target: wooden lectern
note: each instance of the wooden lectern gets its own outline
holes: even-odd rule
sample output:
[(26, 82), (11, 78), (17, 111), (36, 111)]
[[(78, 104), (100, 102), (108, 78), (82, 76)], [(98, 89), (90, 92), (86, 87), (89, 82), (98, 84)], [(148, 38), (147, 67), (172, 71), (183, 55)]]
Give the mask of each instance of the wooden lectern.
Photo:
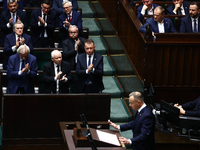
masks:
[[(86, 128), (82, 128), (80, 133), (77, 132), (77, 128), (72, 129), (74, 130), (64, 130), (64, 134), (68, 150), (91, 150), (90, 144), (86, 137), (85, 136), (84, 137), (82, 133), (87, 130)], [(96, 146), (97, 146), (97, 149), (104, 150), (125, 150), (126, 148), (127, 147), (117, 146), (108, 142), (103, 142), (103, 141), (99, 139), (99, 137), (97, 133), (97, 129), (92, 128), (90, 128), (90, 132), (92, 136)], [(105, 129), (98, 129), (100, 131), (104, 131), (102, 132), (113, 134), (118, 136), (119, 138), (120, 134), (119, 131), (115, 130)]]

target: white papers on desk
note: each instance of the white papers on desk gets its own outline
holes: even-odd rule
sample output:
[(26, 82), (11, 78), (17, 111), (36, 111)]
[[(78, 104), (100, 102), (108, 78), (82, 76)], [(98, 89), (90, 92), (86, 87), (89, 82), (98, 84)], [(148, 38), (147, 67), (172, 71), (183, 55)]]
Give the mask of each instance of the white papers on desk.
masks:
[(98, 130), (96, 130), (98, 136), (100, 141), (101, 141), (112, 144), (117, 146), (121, 146), (118, 139), (117, 135), (105, 132)]

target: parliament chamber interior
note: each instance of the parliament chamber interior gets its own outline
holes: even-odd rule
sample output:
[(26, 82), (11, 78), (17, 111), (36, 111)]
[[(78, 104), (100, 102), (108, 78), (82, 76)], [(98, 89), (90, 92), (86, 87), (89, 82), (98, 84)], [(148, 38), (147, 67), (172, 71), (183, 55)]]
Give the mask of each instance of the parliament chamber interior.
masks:
[[(80, 114), (84, 113), (87, 118), (89, 126), (93, 128), (112, 129), (107, 122), (109, 119), (117, 124), (121, 124), (129, 122), (133, 120), (136, 112), (129, 105), (129, 93), (136, 91), (143, 93), (145, 98), (145, 102), (154, 109), (158, 104), (170, 114), (174, 115), (173, 120), (164, 113), (160, 118), (156, 116), (155, 141), (156, 149), (187, 150), (200, 150), (199, 134), (193, 139), (187, 136), (180, 136), (179, 123), (188, 124), (185, 118), (178, 119), (180, 122), (177, 123), (177, 110), (170, 107), (170, 103), (178, 103), (182, 104), (193, 100), (199, 97), (199, 90), (200, 82), (199, 78), (200, 54), (200, 34), (184, 33), (156, 33), (156, 40), (146, 38), (145, 34), (139, 32), (139, 28), (143, 25), (137, 17), (137, 7), (143, 3), (140, 1), (135, 1), (134, 11), (130, 5), (130, 0), (78, 0), (78, 5), (81, 9), (82, 17), (82, 24), (83, 28), (82, 33), (84, 37), (93, 39), (96, 47), (95, 51), (103, 56), (104, 72), (103, 77), (103, 81), (105, 88), (101, 94), (90, 94), (76, 93), (73, 81), (70, 85), (70, 94), (42, 94), (44, 86), (43, 79), (43, 67), (47, 62), (51, 61), (50, 55), (52, 50), (57, 49), (62, 51), (62, 41), (58, 26), (55, 30), (54, 35), (56, 48), (34, 48), (34, 54), (37, 59), (38, 68), (37, 75), (34, 82), (35, 94), (8, 94), (6, 89), (8, 82), (7, 74), (2, 65), (4, 57), (3, 52), (4, 48), (0, 46), (0, 63), (1, 67), (0, 82), (1, 87), (0, 90), (1, 97), (0, 108), (1, 123), (0, 140), (1, 150), (34, 150), (38, 149), (45, 150), (61, 150), (68, 149), (64, 130), (77, 128), (76, 121), (81, 121)], [(166, 15), (166, 17), (171, 19), (178, 32), (182, 16), (178, 15)], [(26, 12), (29, 26), (27, 34), (31, 32), (30, 26), (31, 12), (36, 8), (23, 8)], [(155, 1), (155, 3), (166, 8), (173, 3), (171, 1)], [(130, 130), (124, 132), (120, 132), (121, 136), (131, 139), (134, 133)], [(196, 119), (191, 121), (189, 117), (190, 122), (194, 121), (195, 126), (200, 126), (200, 120)], [(76, 72), (72, 69), (72, 80), (76, 81)], [(152, 16), (144, 16), (143, 23)], [(165, 121), (173, 122), (169, 127)], [(126, 149), (132, 149), (131, 145), (126, 145)], [(170, 128), (170, 132), (165, 132), (166, 128)], [(82, 128), (85, 126), (81, 123)]]

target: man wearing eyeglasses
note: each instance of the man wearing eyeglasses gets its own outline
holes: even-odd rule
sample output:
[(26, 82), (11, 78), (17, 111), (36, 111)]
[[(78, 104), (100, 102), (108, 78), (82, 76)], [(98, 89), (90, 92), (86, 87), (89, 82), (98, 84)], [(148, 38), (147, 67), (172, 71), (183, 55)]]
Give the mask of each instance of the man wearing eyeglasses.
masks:
[(82, 37), (79, 37), (79, 33), (78, 29), (76, 25), (70, 25), (69, 30), (69, 38), (65, 39), (63, 42), (63, 59), (66, 61), (70, 63), (71, 69), (71, 70), (75, 70), (76, 68), (78, 54), (79, 56), (80, 54), (85, 52), (84, 47), (84, 42), (86, 39)]
[(55, 13), (52, 9), (51, 11), (51, 4), (52, 4), (51, 0), (43, 0), (42, 5), (41, 3), (41, 8), (34, 10), (31, 15), (31, 35), (32, 39), (33, 47), (54, 47), (54, 30), (56, 26), (56, 11)]
[(63, 32), (63, 40), (68, 38), (69, 37), (69, 33), (68, 30), (70, 25), (76, 25), (79, 31), (83, 30), (82, 29), (82, 21), (81, 14), (78, 12), (72, 10), (73, 7), (71, 2), (69, 1), (63, 1), (63, 7), (64, 11), (59, 17), (59, 29), (62, 34)]

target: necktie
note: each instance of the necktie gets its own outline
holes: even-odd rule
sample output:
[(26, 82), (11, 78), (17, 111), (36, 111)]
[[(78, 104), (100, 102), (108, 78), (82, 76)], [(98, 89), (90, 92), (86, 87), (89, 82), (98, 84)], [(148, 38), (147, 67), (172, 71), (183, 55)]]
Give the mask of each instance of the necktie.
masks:
[[(91, 62), (91, 56), (89, 56), (88, 63), (88, 68), (90, 66)], [(90, 81), (90, 74), (91, 72), (88, 73), (87, 83), (91, 82)]]
[(178, 15), (182, 15), (181, 8), (178, 8), (177, 13)]
[(59, 70), (59, 65), (57, 65), (57, 73), (59, 73), (60, 69)]
[(16, 21), (15, 15), (14, 12), (12, 16), (13, 20), (13, 27), (14, 29), (14, 25)]
[(196, 20), (194, 18), (194, 29), (193, 33), (197, 33), (196, 24)]
[(71, 15), (69, 15), (69, 22), (71, 22)]

